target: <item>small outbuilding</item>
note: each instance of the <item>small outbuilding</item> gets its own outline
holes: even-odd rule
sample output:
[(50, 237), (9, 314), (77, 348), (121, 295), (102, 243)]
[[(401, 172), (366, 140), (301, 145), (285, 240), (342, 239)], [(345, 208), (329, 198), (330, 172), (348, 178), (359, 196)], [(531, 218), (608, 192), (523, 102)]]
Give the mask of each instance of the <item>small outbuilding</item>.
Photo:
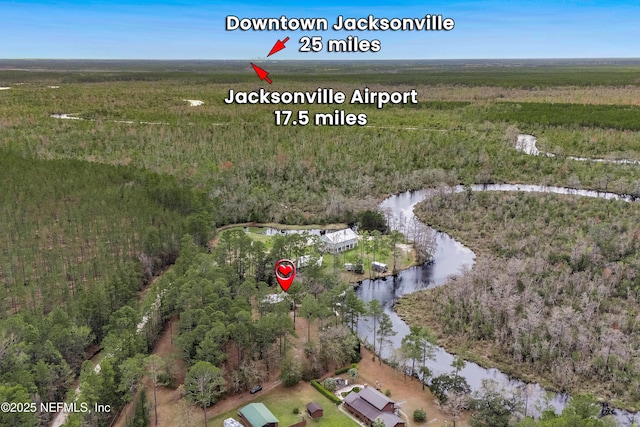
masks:
[(386, 264), (379, 262), (376, 261), (372, 262), (371, 266), (374, 271), (381, 272), (385, 272), (388, 270), (388, 266)]
[[(305, 255), (298, 258), (296, 263), (297, 269), (301, 269), (308, 266), (312, 263), (313, 259), (311, 255)], [(323, 258), (318, 256), (315, 260), (315, 264), (320, 267), (321, 267), (323, 262)]]
[(310, 417), (314, 419), (319, 418), (323, 416), (323, 409), (321, 405), (319, 403), (315, 402), (311, 402), (306, 405), (306, 407), (307, 411)]
[(364, 268), (363, 264), (359, 263), (360, 264), (349, 263), (345, 263), (344, 265), (345, 271), (353, 272), (357, 274), (363, 274), (364, 272)]
[(263, 403), (252, 403), (239, 410), (239, 415), (243, 423), (247, 427), (278, 427), (278, 420), (268, 409)]
[(348, 386), (348, 381), (340, 377), (336, 377), (334, 378), (336, 385), (336, 389), (341, 389), (347, 386)]

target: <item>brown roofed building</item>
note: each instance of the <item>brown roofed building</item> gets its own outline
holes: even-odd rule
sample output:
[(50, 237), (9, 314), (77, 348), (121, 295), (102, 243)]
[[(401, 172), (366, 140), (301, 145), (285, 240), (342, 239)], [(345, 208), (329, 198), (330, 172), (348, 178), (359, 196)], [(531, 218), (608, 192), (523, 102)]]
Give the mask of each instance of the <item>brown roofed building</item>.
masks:
[(385, 423), (385, 427), (404, 427), (406, 422), (393, 413), (382, 412), (379, 416), (378, 418), (382, 419)]
[(321, 405), (319, 403), (315, 402), (311, 402), (306, 405), (306, 407), (307, 411), (310, 417), (314, 419), (319, 418), (323, 416), (323, 409)]
[(370, 425), (376, 418), (382, 418), (386, 427), (405, 427), (405, 421), (398, 417), (395, 413), (396, 406), (394, 402), (384, 395), (373, 388), (365, 387), (358, 393), (350, 393), (345, 397), (344, 402), (345, 408), (360, 420), (366, 424)]

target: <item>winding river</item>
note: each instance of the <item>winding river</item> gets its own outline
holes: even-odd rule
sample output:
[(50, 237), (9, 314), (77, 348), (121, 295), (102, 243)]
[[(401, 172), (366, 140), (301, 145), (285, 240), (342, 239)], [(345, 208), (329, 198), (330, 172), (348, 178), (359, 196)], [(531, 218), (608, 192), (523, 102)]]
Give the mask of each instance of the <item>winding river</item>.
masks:
[[(395, 301), (404, 295), (444, 284), (450, 276), (459, 274), (473, 266), (475, 255), (471, 250), (444, 233), (432, 229), (435, 234), (435, 249), (433, 263), (413, 267), (400, 273), (396, 278), (365, 280), (357, 290), (358, 297), (366, 302), (377, 298), (382, 304), (385, 312), (390, 316), (397, 334), (391, 338), (392, 345), (383, 349), (383, 358), (390, 358), (392, 350), (400, 347), (401, 340), (409, 331), (409, 327), (395, 312), (393, 308)], [(486, 369), (474, 363), (468, 362), (460, 374), (465, 377), (472, 390), (480, 390), (483, 379), (494, 380), (507, 390), (519, 391), (523, 393), (528, 415), (537, 414), (547, 392), (538, 384), (529, 384), (509, 377), (497, 369)], [(471, 186), (471, 191), (520, 191), (565, 194), (587, 197), (633, 201), (630, 196), (622, 196), (612, 193), (547, 186), (530, 185), (491, 184)], [(397, 194), (386, 199), (380, 204), (380, 208), (391, 213), (395, 219), (392, 223), (408, 223), (414, 218), (413, 209), (417, 203), (435, 195), (438, 191), (431, 189)], [(428, 366), (433, 372), (434, 376), (453, 371), (451, 364), (454, 356), (438, 346), (434, 360), (428, 362)], [(621, 426), (630, 427), (633, 422), (640, 423), (640, 413), (630, 413), (616, 408), (615, 416)], [(369, 318), (362, 318), (358, 324), (358, 333), (362, 339), (371, 343), (373, 338)], [(566, 404), (569, 396), (565, 394), (553, 394), (549, 403), (558, 413)], [(454, 192), (467, 191), (464, 186), (453, 187)]]

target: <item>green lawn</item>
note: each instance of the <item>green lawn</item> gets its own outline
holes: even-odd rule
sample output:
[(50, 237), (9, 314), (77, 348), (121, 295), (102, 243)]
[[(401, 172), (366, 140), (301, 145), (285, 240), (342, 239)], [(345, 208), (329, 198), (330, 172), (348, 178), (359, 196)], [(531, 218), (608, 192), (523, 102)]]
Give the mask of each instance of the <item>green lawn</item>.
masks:
[[(286, 427), (300, 421), (300, 415), (293, 414), (294, 408), (298, 408), (301, 414), (306, 411), (306, 404), (312, 401), (317, 401), (323, 408), (324, 417), (317, 419), (308, 421), (308, 425), (313, 425), (331, 427), (357, 427), (358, 425), (346, 415), (339, 411), (338, 407), (314, 389), (307, 383), (297, 385), (294, 389), (285, 388), (281, 386), (262, 395), (257, 395), (253, 402), (261, 402), (278, 418), (280, 427)], [(242, 406), (218, 416), (209, 421), (209, 426), (215, 426), (222, 425), (224, 419), (232, 417), (238, 420), (239, 418), (237, 414), (238, 410), (247, 404), (243, 404)]]
[[(373, 254), (367, 251), (366, 246), (363, 253), (361, 246), (364, 242), (361, 240), (356, 248), (347, 251), (336, 255), (327, 253), (323, 255), (323, 266), (327, 269), (332, 269), (334, 265), (334, 260), (337, 255), (338, 259), (338, 269), (345, 273), (345, 280), (351, 281), (355, 279), (359, 280), (363, 278), (368, 278), (371, 264), (373, 260)], [(393, 270), (394, 260), (393, 253), (389, 247), (392, 245), (390, 236), (385, 235), (380, 237), (381, 241), (380, 246), (385, 248), (376, 252), (376, 261), (382, 262), (388, 265), (389, 272)], [(398, 249), (396, 260), (397, 269), (400, 270), (407, 268), (413, 264), (415, 260), (412, 253)], [(363, 259), (365, 272), (363, 276), (352, 273), (344, 272), (344, 263), (355, 263), (359, 258)]]
[[(264, 235), (266, 228), (249, 227), (249, 233), (246, 234), (254, 241), (259, 241), (265, 244), (266, 248), (269, 249), (272, 247), (272, 240), (271, 236)], [(244, 231), (245, 227), (235, 227), (228, 230), (239, 230)]]
[[(323, 260), (322, 264), (324, 271), (332, 271), (335, 267), (337, 272), (342, 273), (342, 279), (348, 281), (361, 280), (364, 278), (369, 278), (370, 266), (373, 259), (372, 243), (360, 239), (359, 245), (355, 248), (336, 255), (328, 253), (322, 255)], [(390, 273), (393, 268), (394, 262), (393, 252), (391, 250), (392, 243), (390, 235), (383, 235), (378, 238), (376, 254), (376, 260), (387, 264)], [(264, 234), (268, 227), (263, 227), (249, 226), (247, 236), (253, 240), (262, 242), (269, 251), (273, 245), (273, 238)], [(413, 264), (415, 260), (412, 253), (398, 249), (398, 253), (396, 261), (397, 269), (400, 270), (407, 268)], [(356, 263), (361, 256), (363, 258), (365, 271), (365, 275), (357, 275), (344, 271), (344, 263)], [(224, 232), (235, 230), (246, 230), (243, 226), (225, 228)], [(294, 227), (289, 227), (279, 226), (279, 229), (293, 229)], [(305, 228), (322, 227), (320, 226), (305, 226)], [(398, 243), (402, 243), (404, 239), (400, 238)], [(334, 266), (336, 257), (338, 263)], [(297, 229), (303, 229), (303, 227), (295, 227)], [(371, 273), (375, 278), (375, 272)], [(365, 246), (363, 251), (362, 245)]]

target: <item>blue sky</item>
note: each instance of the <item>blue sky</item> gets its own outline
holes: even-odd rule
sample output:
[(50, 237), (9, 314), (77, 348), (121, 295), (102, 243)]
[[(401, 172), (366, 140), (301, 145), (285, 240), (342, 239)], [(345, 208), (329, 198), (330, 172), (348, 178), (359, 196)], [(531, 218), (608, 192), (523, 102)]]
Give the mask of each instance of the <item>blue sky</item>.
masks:
[[(179, 59), (249, 59), (265, 57), (276, 40), (290, 37), (287, 47), (272, 59), (462, 59), (485, 58), (583, 58), (640, 57), (640, 1), (574, 1), (570, 0), (506, 1), (444, 1), (398, 2), (393, 6), (377, 1), (343, 3), (326, 0), (319, 1), (251, 2), (200, 2), (191, 0), (146, 2), (114, 1), (0, 1), (0, 58)], [(291, 17), (326, 18), (332, 26), (337, 16), (360, 18), (372, 14), (378, 17), (419, 18), (428, 13), (454, 18), (456, 25), (452, 31), (369, 32), (225, 31), (226, 15), (233, 15), (243, 18)], [(298, 51), (302, 36), (322, 36), (322, 40), (344, 38), (349, 35), (380, 40), (381, 48), (378, 53), (303, 53)]]

